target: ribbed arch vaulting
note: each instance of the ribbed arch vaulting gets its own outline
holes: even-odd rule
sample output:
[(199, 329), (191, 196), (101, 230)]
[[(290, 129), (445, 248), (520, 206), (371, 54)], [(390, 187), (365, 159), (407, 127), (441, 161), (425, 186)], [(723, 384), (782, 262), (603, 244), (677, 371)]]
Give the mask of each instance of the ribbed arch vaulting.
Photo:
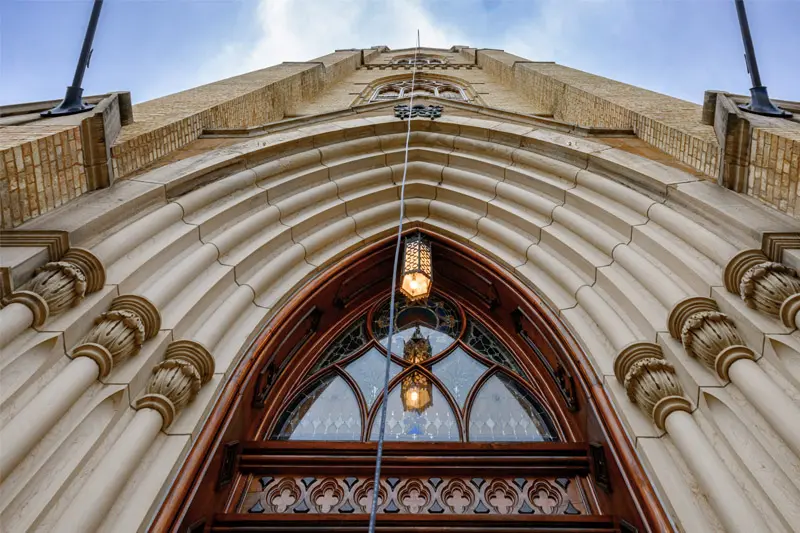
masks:
[[(137, 294), (147, 298), (161, 311), (161, 332), (143, 344), (142, 353), (112, 371), (103, 384), (96, 381), (88, 391), (94, 405), (123, 388), (136, 397), (170, 340), (193, 339), (207, 348), (215, 358), (215, 373), (198, 398), (161, 436), (167, 444), (171, 435), (196, 435), (215, 394), (256, 332), (299, 287), (339, 259), (395, 231), (406, 125), (389, 117), (369, 117), (306, 127), (261, 138), (145, 173), (108, 192), (116, 201), (102, 217), (78, 209), (72, 243), (90, 249), (106, 267), (106, 286), (77, 307), (47, 323), (41, 333), (29, 329), (10, 344), (4, 363), (19, 366), (3, 397), (4, 416), (11, 417), (50, 377), (34, 378), (54, 359), (41, 357), (21, 365), (22, 358), (49, 342), (47, 331), (63, 331), (63, 344), (53, 349), (69, 352), (116, 294)], [(692, 402), (697, 402), (698, 387), (726, 385), (695, 363), (667, 333), (667, 313), (685, 296), (713, 296), (737, 322), (751, 346), (760, 351), (764, 320), (731, 295), (719, 290), (722, 268), (740, 249), (753, 246), (754, 237), (744, 228), (728, 226), (714, 233), (685, 214), (680, 197), (666, 204), (668, 187), (698, 181), (692, 175), (612, 149), (607, 144), (551, 130), (458, 116), (434, 121), (414, 121), (410, 147), (405, 210), (407, 222), (464, 243), (502, 265), (522, 283), (534, 289), (574, 332), (606, 386), (628, 431), (642, 442), (641, 449), (669, 500), (690, 502), (691, 511), (677, 517), (686, 531), (702, 531), (719, 525), (707, 502), (692, 498), (691, 475), (673, 477), (675, 465), (658, 438), (661, 433), (629, 402), (613, 374), (614, 356), (633, 342), (659, 342), (676, 368)], [(54, 524), (80, 486), (80, 480), (66, 475), (44, 485), (29, 462), (14, 471), (13, 489), (5, 492), (0, 516), (26, 528), (34, 524)], [(148, 456), (153, 469), (138, 469), (119, 497), (103, 527), (109, 531), (123, 518), (139, 524), (149, 516), (151, 503), (125, 506), (138, 480), (160, 486), (184, 456), (183, 445), (171, 444), (159, 455)], [(774, 531), (786, 531), (787, 519), (745, 473), (737, 477)], [(56, 423), (34, 461), (47, 461), (82, 423), (81, 416)], [(120, 429), (111, 429), (96, 438), (101, 447), (78, 452), (93, 462)], [(22, 499), (22, 493), (40, 488), (43, 496), (33, 504)], [(778, 384), (788, 392), (797, 385), (773, 371)], [(786, 456), (786, 446), (775, 440), (764, 445)], [(776, 334), (791, 333), (776, 321), (768, 326)], [(703, 211), (702, 200), (689, 200), (685, 205)]]

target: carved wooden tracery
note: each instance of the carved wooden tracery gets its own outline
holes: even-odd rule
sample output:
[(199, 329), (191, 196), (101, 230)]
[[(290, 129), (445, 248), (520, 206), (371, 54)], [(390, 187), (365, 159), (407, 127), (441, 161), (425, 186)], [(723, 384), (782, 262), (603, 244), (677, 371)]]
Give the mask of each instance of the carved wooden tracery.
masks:
[[(458, 441), (386, 442), (379, 494), (379, 526), (411, 531), (495, 529), (526, 531), (536, 527), (554, 531), (618, 531), (621, 518), (640, 531), (663, 531), (670, 527), (601, 388), (574, 341), (537, 297), (511, 280), (503, 271), (463, 246), (436, 235), (429, 235), (434, 242), (435, 297), (452, 304), (459, 312), (452, 325), (455, 340), (415, 369), (434, 382), (440, 397), (458, 417)], [(376, 327), (380, 328), (391, 275), (391, 239), (371, 246), (303, 289), (267, 326), (231, 378), (152, 528), (159, 531), (184, 531), (190, 526), (212, 531), (309, 531), (334, 525), (342, 531), (365, 531), (375, 463), (375, 446), (370, 433), (381, 399), (367, 398), (346, 367), (373, 349), (385, 361)], [(334, 376), (352, 389), (359, 405), (359, 430), (345, 441), (274, 440), (288, 409), (296, 404), (297, 395)], [(549, 438), (519, 442), (476, 442), (470, 436), (469, 417), (483, 384), (502, 377), (538, 406), (548, 422)], [(435, 366), (458, 350), (485, 368), (467, 395), (454, 394), (437, 374)], [(397, 387), (411, 367), (399, 357), (392, 357), (398, 370), (389, 387)], [(470, 336), (482, 328), (497, 346), (490, 349)]]

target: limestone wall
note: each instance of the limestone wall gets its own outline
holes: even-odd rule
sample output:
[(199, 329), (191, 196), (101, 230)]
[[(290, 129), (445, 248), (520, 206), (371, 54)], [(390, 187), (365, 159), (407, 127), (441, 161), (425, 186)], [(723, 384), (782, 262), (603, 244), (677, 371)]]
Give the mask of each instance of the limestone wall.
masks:
[(640, 138), (709, 176), (715, 176), (717, 172), (718, 144), (712, 127), (701, 124), (702, 106), (567, 67), (550, 62), (533, 62), (498, 50), (475, 50), (478, 62), (486, 71), (522, 93), (526, 99), (557, 119), (582, 125), (632, 129)]
[[(0, 391), (0, 423), (8, 432), (4, 437), (0, 519), (9, 531), (50, 531), (68, 518), (92, 530), (122, 532), (145, 529), (164, 498), (222, 388), (256, 334), (295, 292), (340, 258), (390, 234), (395, 228), (406, 125), (387, 115), (341, 120), (269, 135), (172, 164), (123, 181), (26, 224), (25, 230), (67, 230), (73, 247), (54, 288), (42, 283), (0, 311), (2, 362), (9, 371)], [(464, 243), (489, 257), (543, 297), (573, 331), (675, 522), (682, 531), (790, 532), (800, 516), (800, 418), (791, 402), (800, 395), (798, 308), (791, 323), (750, 307), (722, 284), (727, 264), (771, 232), (792, 232), (794, 220), (695, 176), (595, 141), (539, 127), (447, 115), (438, 121), (413, 120), (405, 210), (408, 221)], [(688, 311), (685, 302), (717, 306), (727, 325), (718, 342), (736, 342), (730, 379), (702, 361), (675, 329), (675, 309)], [(137, 403), (166, 361), (197, 366), (195, 395), (188, 399), (166, 389), (175, 411)], [(651, 382), (672, 367), (670, 390), (677, 398), (668, 414), (653, 407), (616, 363), (635, 346)], [(111, 322), (111, 335), (94, 337), (116, 351), (107, 358), (84, 340)], [(76, 278), (74, 267), (85, 272), (88, 284), (83, 292), (63, 280)]]
[[(281, 119), (289, 108), (313, 97), (355, 70), (362, 60), (361, 50), (348, 50), (333, 53), (308, 62), (285, 63), (188, 90), (139, 104), (133, 107), (134, 123), (124, 128), (112, 149), (114, 173), (117, 178), (125, 177), (171, 152), (197, 139), (205, 128), (249, 127)], [(376, 52), (369, 50), (367, 56)]]

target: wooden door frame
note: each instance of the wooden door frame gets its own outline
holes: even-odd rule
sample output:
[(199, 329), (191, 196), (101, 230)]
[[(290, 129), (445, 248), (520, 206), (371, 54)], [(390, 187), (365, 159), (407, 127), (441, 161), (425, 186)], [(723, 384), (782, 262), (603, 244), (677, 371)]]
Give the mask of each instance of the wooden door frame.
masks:
[[(327, 329), (332, 323), (345, 324), (358, 315), (362, 307), (356, 305), (366, 291), (387, 283), (384, 275), (375, 274), (367, 267), (385, 263), (386, 253), (396, 240), (390, 236), (360, 250), (321, 273), (287, 300), (261, 330), (231, 374), (151, 525), (150, 531), (202, 531), (201, 521), (189, 511), (193, 502), (198, 506), (208, 505), (209, 485), (219, 492), (228, 491), (228, 499), (236, 492), (226, 472), (236, 467), (242, 436), (253, 432), (252, 419), (267, 406), (258, 404), (257, 386), (269, 387), (278, 381), (290, 383), (290, 379), (275, 380), (269, 373), (275, 371), (275, 351), (292, 345), (291, 355), (301, 348), (327, 344), (342, 328)], [(619, 499), (622, 492), (629, 494), (638, 519), (647, 531), (669, 531), (673, 528), (600, 381), (587, 357), (567, 328), (543, 300), (500, 265), (465, 245), (438, 233), (435, 229), (416, 224), (406, 231), (422, 230), (439, 246), (447, 250), (450, 263), (468, 263), (479, 280), (468, 288), (486, 309), (484, 315), (491, 313), (511, 291), (520, 305), (504, 321), (499, 333), (503, 341), (516, 346), (539, 344), (547, 348), (534, 354), (545, 367), (557, 367), (544, 382), (551, 397), (561, 397), (557, 404), (560, 415), (574, 412), (568, 397), (571, 387), (579, 418), (594, 417), (595, 432), (608, 444), (601, 453), (602, 461), (612, 463), (619, 471), (615, 483), (617, 495), (610, 491), (610, 498)], [(340, 311), (335, 321), (312, 303), (323, 296)], [(453, 281), (439, 275), (434, 282), (446, 289)], [(357, 281), (345, 275), (353, 272), (365, 273)], [(286, 369), (286, 376), (300, 374), (299, 370)], [(210, 519), (214, 509), (207, 509), (206, 519)], [(516, 331), (516, 338), (510, 338), (509, 331)], [(270, 395), (281, 391), (269, 390)]]

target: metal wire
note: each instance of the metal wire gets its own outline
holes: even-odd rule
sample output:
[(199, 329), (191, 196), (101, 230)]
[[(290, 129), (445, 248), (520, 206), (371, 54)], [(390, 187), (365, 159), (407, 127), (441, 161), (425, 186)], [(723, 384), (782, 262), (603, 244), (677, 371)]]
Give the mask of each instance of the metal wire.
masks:
[[(369, 533), (375, 533), (378, 504), (379, 500), (380, 476), (383, 452), (388, 398), (388, 387), (389, 383), (394, 325), (395, 299), (399, 258), (402, 241), (402, 237), (404, 213), (404, 191), (406, 180), (411, 127), (412, 112), (409, 111), (402, 177), (400, 188), (400, 211), (393, 267), (390, 304), (388, 337), (381, 413), (377, 449), (376, 463), (373, 484), (372, 506), (370, 512)], [(417, 30), (417, 45), (415, 49), (411, 85), (411, 94), (409, 102), (409, 110), (413, 109), (414, 86), (417, 67), (416, 60), (420, 45), (419, 30)]]

